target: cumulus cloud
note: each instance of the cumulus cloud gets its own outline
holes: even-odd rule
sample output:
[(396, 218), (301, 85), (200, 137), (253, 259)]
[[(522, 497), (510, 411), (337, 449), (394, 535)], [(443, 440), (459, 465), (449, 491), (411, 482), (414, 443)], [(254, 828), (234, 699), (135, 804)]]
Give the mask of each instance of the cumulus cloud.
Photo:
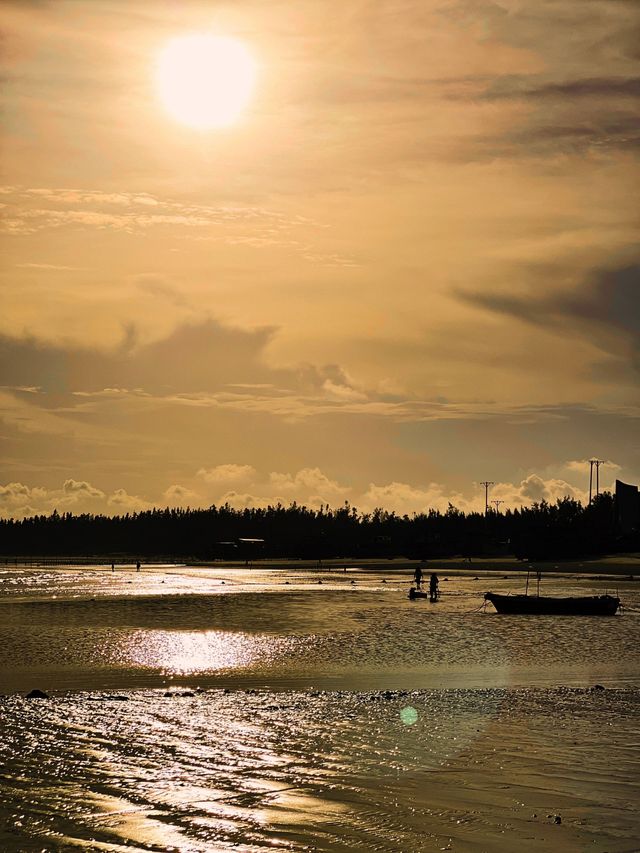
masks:
[(209, 484), (217, 484), (246, 482), (251, 481), (256, 474), (256, 470), (251, 465), (231, 464), (222, 464), (208, 469), (202, 468), (198, 470), (197, 475)]
[(104, 508), (106, 494), (86, 481), (78, 481), (68, 478), (59, 489), (49, 489), (39, 486), (32, 487), (18, 482), (12, 482), (0, 487), (0, 516), (20, 518), (38, 514), (48, 514), (55, 509), (77, 512), (90, 511), (100, 511)]
[(219, 505), (227, 504), (235, 509), (254, 508), (265, 508), (270, 505), (276, 505), (279, 501), (278, 497), (273, 498), (263, 497), (249, 493), (239, 493), (234, 490), (230, 490), (222, 494), (218, 502)]
[(313, 498), (317, 501), (328, 502), (330, 503), (346, 496), (351, 490), (348, 486), (344, 486), (326, 476), (318, 467), (301, 469), (294, 474), (271, 472), (269, 476), (269, 483), (277, 492), (294, 496), (298, 499)]
[(457, 492), (448, 492), (442, 484), (432, 483), (425, 487), (395, 481), (390, 483), (381, 485), (371, 483), (360, 499), (356, 501), (358, 508), (370, 513), (374, 508), (380, 508), (394, 512), (399, 515), (411, 515), (427, 512), (430, 508), (445, 512), (451, 503), (459, 509), (467, 512), (478, 509), (477, 501), (467, 498)]
[(47, 498), (47, 490), (38, 487), (32, 488), (18, 482), (13, 482), (0, 486), (0, 512), (5, 516), (22, 516), (27, 508), (33, 512), (31, 504), (40, 504)]
[(164, 491), (162, 497), (164, 504), (168, 506), (185, 507), (189, 506), (193, 508), (202, 505), (202, 496), (193, 490), (178, 484), (173, 484)]
[(585, 491), (560, 478), (551, 478), (545, 479), (536, 474), (532, 473), (516, 484), (503, 482), (497, 483), (491, 487), (491, 499), (502, 500), (505, 508), (515, 508), (545, 501), (549, 503), (554, 503), (559, 499), (567, 497), (585, 502), (587, 497)]
[(152, 508), (154, 504), (138, 496), (128, 494), (126, 490), (122, 488), (118, 488), (110, 495), (107, 501), (108, 506), (114, 509), (118, 513), (137, 512)]
[(94, 487), (86, 481), (77, 481), (73, 479), (66, 479), (63, 485), (63, 491), (66, 495), (76, 497), (89, 497), (100, 498), (104, 497), (104, 492)]

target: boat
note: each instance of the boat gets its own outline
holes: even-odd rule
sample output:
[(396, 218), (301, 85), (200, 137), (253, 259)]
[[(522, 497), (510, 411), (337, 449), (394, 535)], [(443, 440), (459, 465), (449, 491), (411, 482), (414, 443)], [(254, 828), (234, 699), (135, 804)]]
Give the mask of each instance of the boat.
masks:
[(484, 596), (485, 601), (491, 602), (498, 613), (504, 614), (549, 615), (615, 615), (620, 605), (620, 599), (612, 595), (564, 597), (558, 597), (520, 594), (514, 595), (509, 595), (487, 592)]
[(436, 603), (439, 596), (439, 592), (434, 594), (411, 587), (408, 596), (410, 600), (423, 599), (429, 599), (432, 603)]

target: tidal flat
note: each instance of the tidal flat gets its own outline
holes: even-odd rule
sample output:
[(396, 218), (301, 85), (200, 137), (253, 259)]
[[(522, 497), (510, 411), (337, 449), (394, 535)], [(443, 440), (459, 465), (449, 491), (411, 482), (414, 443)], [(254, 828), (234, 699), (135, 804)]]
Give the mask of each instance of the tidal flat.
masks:
[[(254, 851), (279, 849), (295, 851), (607, 851), (611, 853), (639, 850), (640, 744), (640, 584), (625, 578), (551, 575), (543, 580), (545, 594), (595, 594), (618, 591), (625, 607), (616, 617), (500, 617), (481, 602), (485, 590), (522, 592), (521, 575), (461, 573), (441, 581), (442, 597), (437, 604), (406, 599), (411, 577), (405, 572), (368, 571), (346, 565), (344, 570), (154, 566), (134, 567), (6, 567), (0, 574), (0, 763), (2, 767), (0, 849), (8, 851)], [(32, 687), (47, 692), (49, 699), (25, 699)]]

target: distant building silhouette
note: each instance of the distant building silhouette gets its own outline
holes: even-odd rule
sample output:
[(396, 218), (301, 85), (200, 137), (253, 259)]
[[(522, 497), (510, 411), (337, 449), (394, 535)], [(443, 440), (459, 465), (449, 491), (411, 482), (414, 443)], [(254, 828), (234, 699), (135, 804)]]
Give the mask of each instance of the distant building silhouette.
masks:
[(619, 533), (625, 536), (631, 535), (640, 531), (640, 493), (637, 486), (625, 483), (616, 479), (615, 488), (616, 522), (617, 529)]

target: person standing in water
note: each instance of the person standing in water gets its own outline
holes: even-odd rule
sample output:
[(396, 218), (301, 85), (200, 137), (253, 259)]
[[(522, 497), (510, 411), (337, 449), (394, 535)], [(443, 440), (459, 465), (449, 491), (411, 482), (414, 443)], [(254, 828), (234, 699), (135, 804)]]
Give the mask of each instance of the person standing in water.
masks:
[(414, 579), (416, 584), (416, 588), (419, 590), (421, 587), (422, 579), (423, 575), (422, 570), (420, 566), (416, 566), (414, 573)]
[(432, 573), (430, 577), (430, 583), (429, 587), (430, 597), (430, 601), (433, 602), (437, 601), (439, 593), (439, 580), (437, 574)]

